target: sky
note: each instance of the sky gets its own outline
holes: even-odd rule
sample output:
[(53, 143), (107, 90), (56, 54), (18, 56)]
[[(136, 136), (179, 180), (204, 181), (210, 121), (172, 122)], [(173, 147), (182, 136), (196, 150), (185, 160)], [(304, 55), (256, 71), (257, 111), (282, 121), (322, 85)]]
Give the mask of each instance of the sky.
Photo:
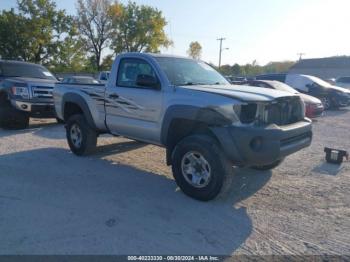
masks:
[[(203, 46), (202, 59), (213, 64), (218, 64), (219, 50), (219, 43), (216, 38), (224, 37), (223, 47), (229, 49), (222, 52), (222, 64), (246, 64), (256, 60), (258, 64), (263, 65), (271, 61), (298, 60), (298, 53), (305, 53), (304, 58), (310, 58), (340, 55), (350, 55), (350, 17), (349, 13), (350, 7), (350, 0), (215, 0), (134, 0), (139, 4), (146, 4), (157, 8), (162, 11), (168, 23), (165, 29), (166, 33), (174, 42), (173, 46), (161, 52), (177, 55), (186, 55), (190, 42), (197, 41)], [(75, 14), (75, 0), (56, 0), (57, 6), (62, 9), (66, 9), (69, 14)], [(8, 9), (16, 6), (16, 0), (0, 0), (0, 9)], [(120, 2), (128, 2), (124, 0)]]

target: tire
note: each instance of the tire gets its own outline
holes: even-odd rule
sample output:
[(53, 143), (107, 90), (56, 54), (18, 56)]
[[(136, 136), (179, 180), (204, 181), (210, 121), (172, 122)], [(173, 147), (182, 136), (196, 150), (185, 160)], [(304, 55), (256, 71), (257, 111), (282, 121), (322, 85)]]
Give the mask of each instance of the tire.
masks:
[(329, 97), (325, 96), (321, 98), (320, 99), (323, 105), (325, 110), (329, 110), (332, 106), (332, 103)]
[[(227, 158), (222, 151), (215, 140), (209, 136), (205, 135), (193, 135), (185, 138), (176, 145), (172, 155), (172, 169), (175, 180), (180, 189), (187, 195), (195, 199), (202, 201), (208, 201), (214, 199), (222, 190), (229, 182), (231, 173), (232, 175), (233, 165)], [(198, 176), (190, 175), (192, 169), (192, 173), (202, 174)], [(186, 169), (189, 170), (187, 174)], [(194, 161), (190, 161), (191, 158)], [(194, 165), (191, 163), (197, 163)]]
[(97, 143), (97, 135), (96, 131), (89, 126), (84, 116), (80, 114), (78, 115), (74, 115), (69, 118), (67, 122), (66, 129), (66, 133), (67, 141), (72, 152), (77, 155), (80, 156), (91, 154), (95, 151)]
[(9, 129), (24, 129), (28, 127), (30, 118), (28, 113), (24, 112), (21, 111), (14, 108), (13, 107), (8, 99), (3, 95), (2, 95), (0, 99), (0, 127), (6, 128)]
[(272, 163), (268, 165), (258, 166), (254, 166), (250, 168), (261, 171), (265, 171), (273, 169), (280, 165), (282, 163), (284, 159), (280, 160), (279, 160)]

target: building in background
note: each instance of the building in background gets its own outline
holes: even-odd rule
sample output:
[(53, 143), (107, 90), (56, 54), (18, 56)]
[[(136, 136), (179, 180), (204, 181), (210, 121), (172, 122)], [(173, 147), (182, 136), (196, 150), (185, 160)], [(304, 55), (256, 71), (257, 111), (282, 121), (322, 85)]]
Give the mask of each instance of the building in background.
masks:
[(304, 59), (298, 62), (290, 68), (289, 73), (302, 74), (311, 75), (319, 77), (323, 79), (327, 79), (336, 78), (342, 76), (350, 76), (350, 56), (339, 56), (335, 57), (322, 58), (312, 59)]

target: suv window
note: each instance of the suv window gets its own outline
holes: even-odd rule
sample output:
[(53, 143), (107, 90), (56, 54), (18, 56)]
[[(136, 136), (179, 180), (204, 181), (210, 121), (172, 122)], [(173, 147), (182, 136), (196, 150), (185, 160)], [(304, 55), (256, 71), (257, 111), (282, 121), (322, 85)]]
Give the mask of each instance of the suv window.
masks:
[(145, 88), (141, 86), (137, 86), (136, 82), (138, 75), (142, 74), (145, 75), (149, 75), (154, 77), (157, 78), (155, 72), (149, 63), (141, 59), (132, 59), (126, 58), (128, 59), (122, 59), (119, 66), (118, 73), (117, 82), (117, 86), (128, 87), (130, 87)]

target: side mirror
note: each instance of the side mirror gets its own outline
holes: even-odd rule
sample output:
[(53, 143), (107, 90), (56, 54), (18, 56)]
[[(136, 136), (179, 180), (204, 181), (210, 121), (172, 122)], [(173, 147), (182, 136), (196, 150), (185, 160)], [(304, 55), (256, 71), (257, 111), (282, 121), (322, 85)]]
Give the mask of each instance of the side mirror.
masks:
[(156, 89), (160, 89), (160, 85), (158, 81), (154, 76), (143, 74), (139, 74), (137, 77), (136, 81), (136, 85), (139, 86), (151, 88)]

